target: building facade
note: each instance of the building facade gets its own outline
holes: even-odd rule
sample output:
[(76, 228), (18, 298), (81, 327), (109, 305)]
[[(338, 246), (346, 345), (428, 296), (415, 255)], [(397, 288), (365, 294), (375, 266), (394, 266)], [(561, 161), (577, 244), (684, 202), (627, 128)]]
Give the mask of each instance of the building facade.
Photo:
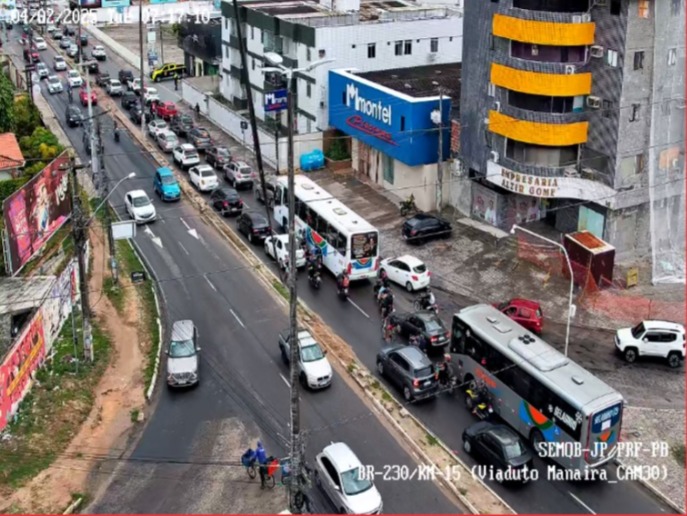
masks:
[(180, 23), (178, 35), (178, 46), (184, 51), (184, 63), (189, 74), (193, 76), (219, 75), (221, 65), (222, 51), (221, 18), (218, 14), (207, 22), (197, 21), (190, 16)]
[[(258, 118), (270, 124), (285, 125), (285, 116), (264, 112), (264, 94), (285, 87), (283, 78), (262, 74), (265, 52), (277, 52), (283, 57), (285, 66), (292, 68), (303, 67), (320, 59), (333, 58), (335, 62), (316, 68), (311, 72), (297, 74), (296, 111), (296, 129), (299, 134), (326, 130), (329, 125), (327, 82), (329, 69), (353, 69), (363, 72), (436, 64), (459, 62), (462, 52), (462, 19), (459, 12), (444, 6), (424, 6), (408, 0), (365, 2), (354, 0), (317, 2), (307, 0), (277, 2), (243, 1), (240, 5), (243, 37), (246, 41), (249, 65), (248, 73)], [(234, 10), (230, 2), (222, 2), (223, 23), (222, 28), (223, 45), (221, 93), (238, 109), (246, 109), (246, 97), (241, 80), (241, 63)]]
[(472, 215), (507, 230), (512, 224), (544, 219), (562, 233), (586, 229), (615, 246), (620, 256), (646, 252), (653, 247), (651, 225), (664, 218), (681, 218), (684, 229), (684, 190), (668, 181), (684, 179), (684, 127), (681, 121), (684, 117), (684, 18), (680, 1), (626, 0), (465, 0), (465, 36), (471, 48), (463, 57), (461, 156), (465, 170), (472, 180)]

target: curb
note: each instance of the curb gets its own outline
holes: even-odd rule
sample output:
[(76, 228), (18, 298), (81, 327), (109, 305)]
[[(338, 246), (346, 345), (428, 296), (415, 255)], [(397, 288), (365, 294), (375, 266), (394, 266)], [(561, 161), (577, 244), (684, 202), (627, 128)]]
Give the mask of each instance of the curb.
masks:
[(67, 509), (61, 514), (73, 514), (79, 507), (83, 501), (83, 497), (79, 497), (67, 507)]
[[(679, 514), (685, 514), (686, 510), (685, 508), (679, 506), (666, 495), (652, 484), (651, 482), (641, 479), (635, 480), (642, 485), (650, 491), (655, 496)], [(622, 467), (627, 467), (621, 460), (616, 458), (614, 461), (615, 465)]]

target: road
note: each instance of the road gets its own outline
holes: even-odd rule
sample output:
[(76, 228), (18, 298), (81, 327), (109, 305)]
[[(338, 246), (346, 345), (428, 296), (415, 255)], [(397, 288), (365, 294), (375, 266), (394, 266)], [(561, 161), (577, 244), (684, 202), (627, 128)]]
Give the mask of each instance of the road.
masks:
[[(170, 392), (161, 380), (156, 408), (131, 456), (117, 468), (103, 467), (104, 471), (115, 471), (106, 493), (88, 508), (89, 512), (154, 513), (230, 512), (237, 497), (211, 481), (222, 480), (223, 471), (205, 463), (214, 460), (237, 462), (244, 449), (255, 442), (243, 442), (243, 449), (229, 446), (228, 440), (241, 438), (226, 423), (241, 424), (247, 435), (262, 438), (269, 453), (283, 457), (288, 450), (289, 390), (285, 378), (289, 373), (278, 358), (277, 333), (288, 326), (285, 310), (242, 263), (241, 257), (212, 230), (201, 222), (192, 207), (183, 201), (173, 204), (155, 203), (161, 220), (136, 234), (135, 244), (153, 270), (161, 290), (167, 323), (181, 319), (192, 319), (199, 329), (201, 348), (201, 384), (189, 392)], [(319, 393), (302, 393), (303, 428), (308, 429), (306, 455), (309, 462), (330, 441), (346, 441), (364, 462), (381, 470), (384, 464), (401, 464), (413, 468), (413, 459), (341, 378), (335, 378), (332, 388)], [(118, 144), (105, 138), (105, 165), (110, 182), (114, 182), (135, 170), (137, 177), (126, 182), (110, 197), (121, 217), (125, 191), (144, 188), (153, 199), (152, 180), (156, 166), (146, 152), (141, 151), (125, 133)], [(377, 482), (387, 512), (453, 513), (461, 510), (433, 483), (420, 481), (403, 482)], [(59, 121), (63, 124), (67, 101), (67, 93), (50, 96), (43, 84), (45, 94)], [(81, 129), (69, 129), (62, 126), (84, 161), (89, 161), (83, 150)], [(313, 497), (321, 512), (332, 511), (319, 495)], [(42, 52), (43, 60), (51, 64), (53, 49)], [(10, 44), (13, 54), (20, 55), (20, 45), (15, 40)], [(234, 479), (240, 489), (258, 488), (242, 484)], [(216, 456), (229, 450), (235, 456)], [(242, 512), (255, 512), (255, 508), (248, 507)]]
[[(554, 481), (550, 482), (543, 479), (522, 489), (515, 489), (497, 484), (491, 485), (517, 512), (528, 513), (669, 513), (673, 512), (669, 507), (657, 500), (638, 484), (630, 482), (582, 484)], [(305, 276), (299, 280), (299, 294), (306, 303), (317, 311), (331, 327), (351, 345), (365, 366), (374, 371), (376, 353), (381, 344), (380, 333), (380, 322), (376, 314), (369, 284), (354, 285), (351, 292), (351, 302), (343, 303), (334, 295), (334, 280), (326, 275), (322, 290), (318, 291), (309, 290)], [(442, 397), (432, 403), (414, 404), (407, 407), (439, 437), (459, 454), (468, 464), (474, 464), (473, 460), (462, 452), (460, 438), (462, 430), (474, 421), (457, 399)], [(156, 85), (163, 100), (179, 101), (179, 96), (170, 84), (160, 83)], [(120, 62), (116, 67), (110, 58), (106, 66), (110, 73), (116, 73), (119, 68), (131, 68)], [(439, 293), (439, 305), (455, 307), (455, 303)], [(405, 297), (397, 303), (400, 309), (410, 309), (409, 297)], [(249, 205), (254, 203), (251, 194), (247, 193), (244, 198)], [(610, 477), (614, 478), (614, 468), (610, 466)], [(264, 258), (263, 253), (259, 248), (255, 253)], [(392, 512), (390, 508), (385, 507), (386, 512)], [(403, 512), (410, 512), (407, 506)], [(168, 227), (171, 221), (163, 225)]]

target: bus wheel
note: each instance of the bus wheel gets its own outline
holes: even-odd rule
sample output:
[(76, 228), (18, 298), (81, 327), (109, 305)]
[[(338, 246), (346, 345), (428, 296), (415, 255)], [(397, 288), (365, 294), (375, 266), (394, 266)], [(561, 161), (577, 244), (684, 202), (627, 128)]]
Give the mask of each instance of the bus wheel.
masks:
[(531, 444), (533, 448), (538, 455), (541, 456), (540, 449), (541, 445), (545, 442), (545, 440), (541, 432), (537, 428), (531, 432), (530, 438)]

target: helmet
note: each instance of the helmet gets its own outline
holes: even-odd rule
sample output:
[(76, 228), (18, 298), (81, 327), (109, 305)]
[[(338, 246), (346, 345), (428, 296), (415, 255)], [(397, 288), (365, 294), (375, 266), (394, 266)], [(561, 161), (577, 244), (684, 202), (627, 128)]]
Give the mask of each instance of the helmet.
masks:
[(450, 362), (451, 360), (451, 355), (447, 353), (443, 355), (443, 357), (446, 362)]

